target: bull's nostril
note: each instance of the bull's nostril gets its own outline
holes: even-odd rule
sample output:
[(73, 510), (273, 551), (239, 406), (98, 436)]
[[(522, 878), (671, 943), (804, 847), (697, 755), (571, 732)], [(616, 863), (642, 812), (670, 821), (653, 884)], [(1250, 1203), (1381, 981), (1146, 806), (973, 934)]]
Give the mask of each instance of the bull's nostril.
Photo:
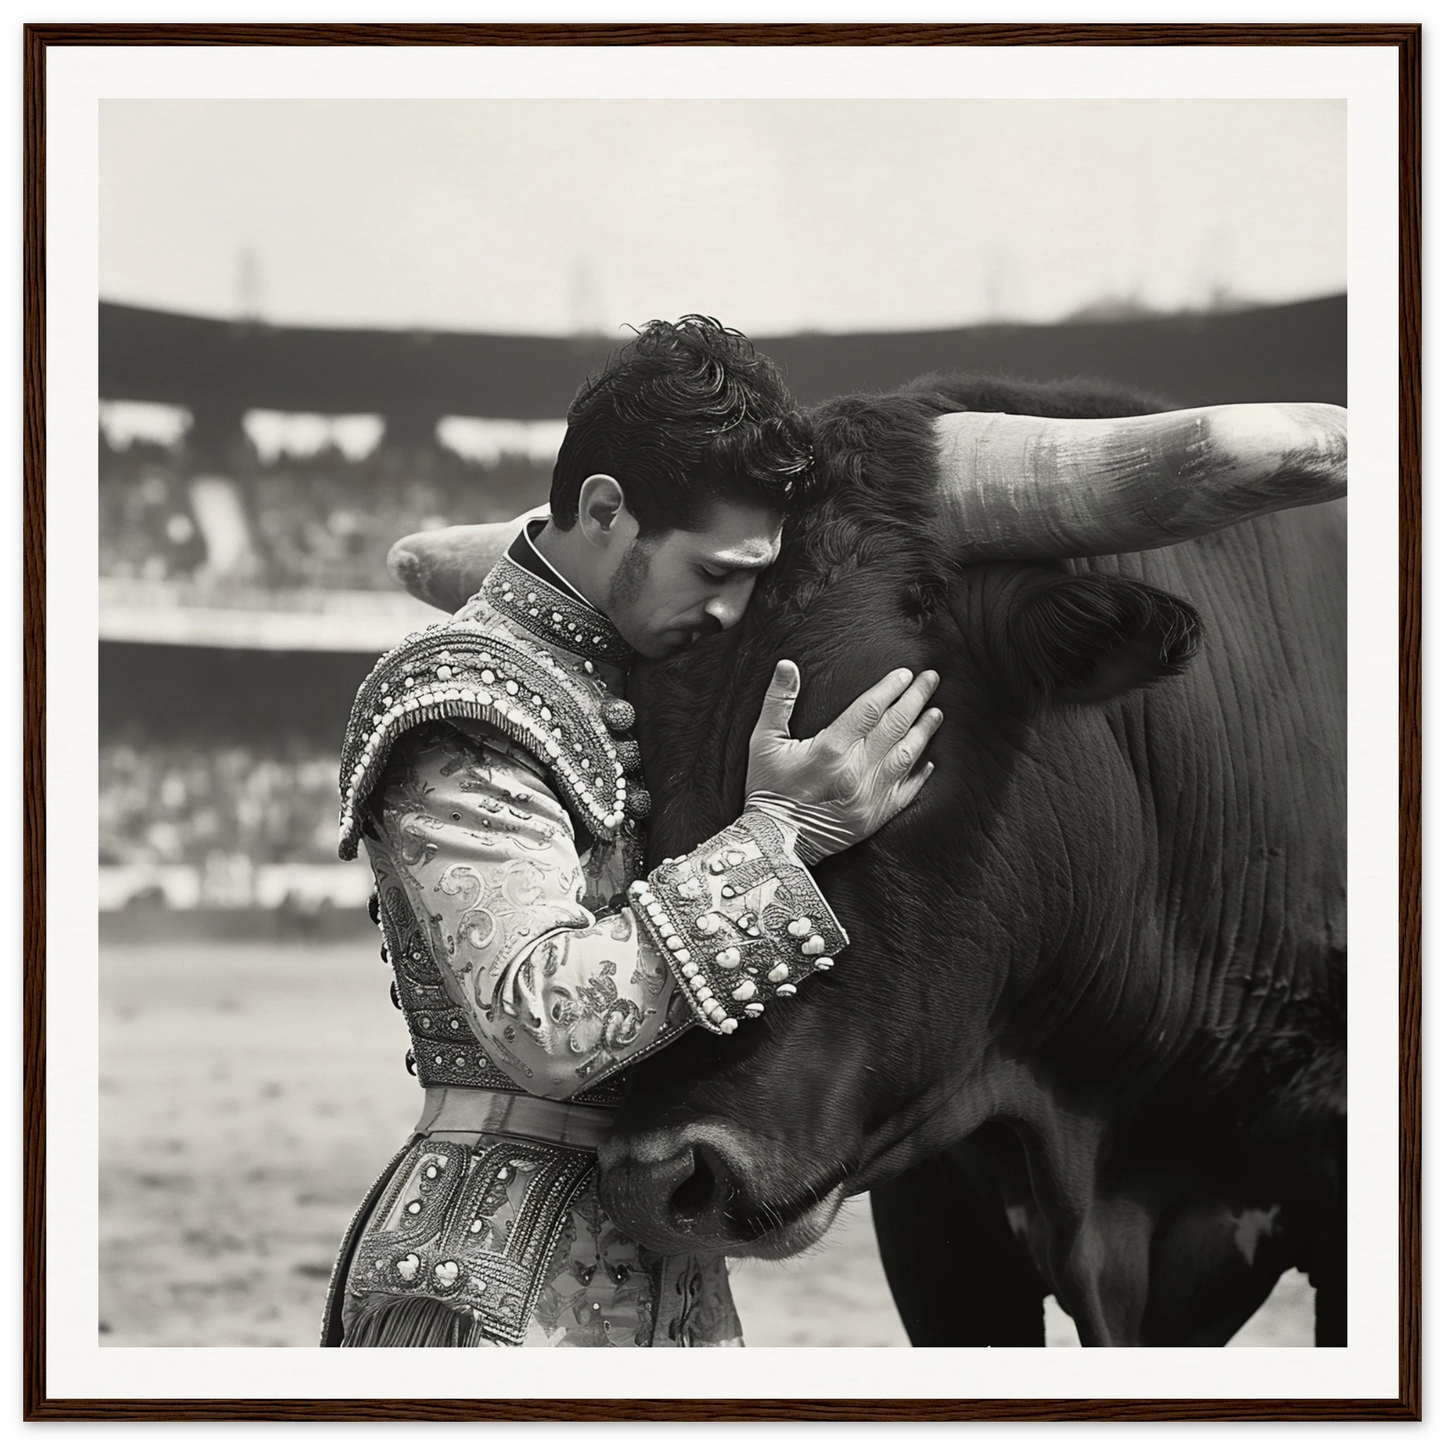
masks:
[(673, 1192), (670, 1202), (675, 1217), (680, 1221), (695, 1222), (713, 1212), (720, 1214), (727, 1203), (728, 1185), (726, 1170), (718, 1156), (704, 1146), (697, 1146), (693, 1152), (693, 1171)]

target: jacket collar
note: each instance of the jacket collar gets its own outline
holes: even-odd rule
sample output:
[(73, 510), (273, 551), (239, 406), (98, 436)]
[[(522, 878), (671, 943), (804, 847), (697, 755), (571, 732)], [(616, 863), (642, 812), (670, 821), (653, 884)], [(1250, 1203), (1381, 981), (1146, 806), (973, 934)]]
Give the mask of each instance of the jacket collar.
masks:
[(536, 638), (592, 661), (627, 668), (634, 661), (634, 653), (607, 617), (584, 599), (538, 552), (530, 536), (534, 526), (539, 532), (545, 521), (529, 522), (485, 581), (481, 590), (491, 606)]

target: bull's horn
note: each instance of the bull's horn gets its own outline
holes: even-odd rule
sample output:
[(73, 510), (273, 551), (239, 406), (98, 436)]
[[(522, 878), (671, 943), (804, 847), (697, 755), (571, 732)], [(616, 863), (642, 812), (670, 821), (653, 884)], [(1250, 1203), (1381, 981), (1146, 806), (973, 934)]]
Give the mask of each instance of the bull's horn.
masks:
[(1346, 495), (1346, 409), (1323, 403), (1226, 405), (1115, 419), (1054, 419), (990, 413), (949, 413), (936, 420), (943, 523), (956, 541), (955, 554), (965, 561), (1105, 555), (1171, 545), (1271, 511), (1323, 502)]
[(529, 519), (549, 515), (545, 505), (505, 523), (459, 525), (408, 535), (392, 545), (386, 561), (392, 578), (413, 595), (450, 613), (462, 606), (478, 589)]

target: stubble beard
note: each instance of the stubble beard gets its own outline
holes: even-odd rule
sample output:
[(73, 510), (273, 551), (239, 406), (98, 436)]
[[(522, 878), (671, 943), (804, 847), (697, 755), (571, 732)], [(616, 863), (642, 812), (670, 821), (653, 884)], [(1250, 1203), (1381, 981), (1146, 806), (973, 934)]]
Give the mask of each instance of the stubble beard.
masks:
[(618, 624), (628, 619), (633, 607), (644, 591), (650, 572), (652, 547), (640, 539), (634, 539), (629, 545), (609, 583), (605, 601), (607, 615), (620, 632), (624, 629)]

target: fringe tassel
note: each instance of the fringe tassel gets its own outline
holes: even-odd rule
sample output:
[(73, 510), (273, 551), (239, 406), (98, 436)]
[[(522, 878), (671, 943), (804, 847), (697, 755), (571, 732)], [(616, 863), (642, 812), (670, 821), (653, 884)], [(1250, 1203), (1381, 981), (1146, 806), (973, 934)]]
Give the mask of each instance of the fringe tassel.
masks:
[[(501, 706), (456, 699), (419, 703), (398, 717), (362, 733), (358, 718), (371, 711), (372, 703), (362, 707), (359, 693), (343, 754), (341, 785), (343, 801), (338, 856), (347, 861), (357, 857), (365, 802), (384, 771), (393, 744), (407, 731), (423, 723), (462, 717), (485, 722), (502, 732), (542, 762), (563, 798), (583, 817), (595, 838), (613, 838), (620, 827), (622, 809), (602, 800), (590, 782), (571, 766), (548, 756), (547, 747), (552, 741), (550, 728), (515, 705)], [(602, 776), (608, 776), (617, 760), (616, 743), (600, 719), (558, 688), (535, 663), (530, 674), (513, 659), (512, 666), (530, 693), (545, 697), (570, 738), (589, 735), (604, 760)], [(371, 748), (371, 761), (364, 765), (360, 778), (348, 771), (364, 753), (364, 747)], [(488, 645), (497, 647), (496, 639), (487, 638)], [(617, 815), (618, 823), (607, 821)]]
[(360, 1305), (341, 1342), (341, 1347), (366, 1348), (416, 1347), (473, 1348), (484, 1336), (474, 1318), (438, 1301), (422, 1297), (398, 1299), (374, 1297)]

